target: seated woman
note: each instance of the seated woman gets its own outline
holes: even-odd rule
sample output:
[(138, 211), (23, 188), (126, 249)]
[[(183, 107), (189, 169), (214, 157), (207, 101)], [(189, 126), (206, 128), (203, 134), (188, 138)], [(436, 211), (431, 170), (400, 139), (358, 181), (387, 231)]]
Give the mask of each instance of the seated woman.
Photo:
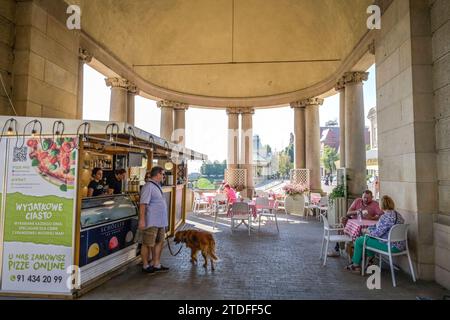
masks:
[(224, 192), (226, 193), (228, 200), (228, 204), (231, 205), (235, 202), (236, 202), (237, 198), (236, 192), (229, 184), (225, 184), (224, 187)]
[[(369, 235), (384, 239), (388, 239), (389, 232), (394, 225), (404, 223), (404, 219), (395, 209), (394, 201), (388, 196), (383, 196), (381, 200), (381, 208), (384, 212), (376, 225), (368, 228), (366, 232)], [(364, 236), (357, 238), (354, 245), (354, 253), (352, 259), (352, 264), (346, 267), (349, 270), (355, 273), (360, 273), (361, 271), (362, 252), (364, 240)], [(367, 238), (366, 245), (375, 248), (388, 252), (387, 242), (383, 242), (372, 238)], [(399, 252), (404, 250), (406, 245), (403, 240), (399, 242), (392, 242), (391, 245), (392, 245), (391, 249), (393, 253)], [(374, 253), (366, 249), (366, 255), (373, 258)]]

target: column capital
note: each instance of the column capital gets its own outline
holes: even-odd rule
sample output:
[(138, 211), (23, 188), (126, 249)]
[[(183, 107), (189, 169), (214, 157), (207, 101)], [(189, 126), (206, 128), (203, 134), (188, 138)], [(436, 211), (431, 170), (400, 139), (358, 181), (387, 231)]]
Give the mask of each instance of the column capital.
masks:
[(107, 86), (113, 88), (121, 88), (126, 89), (128, 90), (130, 83), (127, 79), (116, 77), (112, 77), (110, 78), (106, 78), (105, 81)]
[(237, 114), (240, 114), (240, 110), (239, 112), (240, 109), (236, 107), (228, 107), (230, 108), (226, 108), (226, 111), (227, 115), (235, 114), (239, 115)]
[(368, 80), (368, 76), (369, 74), (368, 72), (364, 72), (358, 71), (356, 72), (346, 72), (343, 76), (343, 81), (344, 85), (352, 84), (356, 84), (361, 83)]
[(310, 98), (302, 100), (301, 100), (294, 102), (291, 103), (291, 108), (306, 108), (307, 106), (314, 105), (322, 105), (324, 101), (324, 99), (318, 98)]
[(335, 87), (335, 91), (339, 92), (340, 91), (344, 90), (345, 88), (345, 84), (344, 77), (340, 78), (337, 82)]
[(251, 107), (230, 107), (226, 109), (226, 111), (227, 115), (234, 114), (253, 114), (255, 113), (255, 109)]
[(239, 108), (241, 114), (249, 114), (253, 115), (255, 113), (255, 109), (251, 107), (248, 107), (244, 108)]
[(187, 110), (189, 107), (189, 105), (184, 103), (174, 101), (166, 100), (161, 100), (157, 102), (157, 107), (159, 108), (163, 108), (163, 107), (167, 108), (171, 108), (177, 110)]
[(86, 63), (90, 63), (92, 60), (93, 56), (87, 49), (79, 48), (79, 58), (82, 62)]
[(139, 93), (139, 89), (135, 84), (130, 82), (127, 89), (129, 94), (136, 95)]

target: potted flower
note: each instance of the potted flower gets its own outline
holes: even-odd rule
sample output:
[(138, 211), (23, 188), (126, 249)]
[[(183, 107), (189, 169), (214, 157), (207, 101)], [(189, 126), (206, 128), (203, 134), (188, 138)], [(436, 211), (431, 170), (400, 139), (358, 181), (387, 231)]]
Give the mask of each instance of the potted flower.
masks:
[(346, 193), (346, 189), (344, 185), (339, 185), (335, 187), (329, 195), (329, 199), (330, 209), (328, 213), (328, 219), (331, 224), (337, 224), (341, 223), (341, 218), (345, 216), (347, 212)]
[(295, 184), (291, 183), (286, 185), (282, 188), (286, 195), (285, 200), (285, 209), (288, 214), (293, 214), (304, 215), (304, 193), (308, 192), (309, 188), (302, 184)]

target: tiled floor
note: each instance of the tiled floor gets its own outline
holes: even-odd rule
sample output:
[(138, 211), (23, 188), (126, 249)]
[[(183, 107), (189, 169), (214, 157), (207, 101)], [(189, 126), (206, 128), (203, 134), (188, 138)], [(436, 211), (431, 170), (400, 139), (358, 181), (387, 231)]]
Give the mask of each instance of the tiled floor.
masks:
[[(125, 272), (85, 295), (81, 299), (390, 299), (414, 299), (418, 296), (424, 296), (436, 299), (441, 298), (447, 292), (434, 282), (418, 281), (415, 285), (409, 276), (401, 272), (397, 273), (397, 288), (392, 288), (389, 270), (382, 270), (381, 290), (369, 290), (366, 285), (366, 277), (349, 273), (344, 268), (348, 260), (344, 258), (329, 258), (325, 268), (319, 260), (322, 231), (322, 224), (312, 218), (305, 220), (292, 216), (288, 222), (284, 214), (279, 216), (280, 234), (278, 234), (272, 221), (261, 227), (261, 232), (249, 235), (244, 226), (232, 234), (228, 222), (225, 218), (221, 219), (214, 233), (217, 245), (217, 253), (220, 259), (214, 272), (205, 269), (200, 265), (194, 266), (190, 263), (189, 250), (183, 249), (177, 257), (171, 257), (167, 249), (164, 250), (163, 264), (171, 267), (170, 273), (151, 275), (142, 274), (139, 266), (133, 266)], [(212, 218), (204, 215), (196, 216), (190, 215), (188, 222), (198, 228), (212, 231)], [(200, 263), (203, 259), (199, 253)]]

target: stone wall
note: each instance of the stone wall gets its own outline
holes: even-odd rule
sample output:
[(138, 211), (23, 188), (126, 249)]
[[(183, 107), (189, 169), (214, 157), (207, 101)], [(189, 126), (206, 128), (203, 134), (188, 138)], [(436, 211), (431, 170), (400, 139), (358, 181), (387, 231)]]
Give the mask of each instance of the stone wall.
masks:
[(19, 115), (24, 115), (36, 117), (71, 118), (76, 118), (77, 112), (77, 100), (79, 60), (78, 56), (79, 44), (79, 32), (68, 30), (64, 23), (65, 8), (59, 1), (19, 1), (16, 7), (16, 33), (14, 69), (14, 88), (13, 92), (14, 100)]
[(431, 21), (432, 43), (433, 75), (433, 80), (434, 102), (436, 121), (436, 142), (438, 157), (437, 166), (439, 202), (439, 213), (437, 221), (434, 225), (435, 263), (435, 273), (436, 281), (441, 284), (450, 289), (450, 1), (446, 0), (431, 0)]
[[(395, 0), (382, 16), (382, 26), (376, 41), (377, 89), (377, 112), (379, 136), (380, 180), (380, 191), (393, 197), (399, 211), (410, 225), (410, 247), (412, 251), (418, 277), (422, 279), (434, 280), (433, 216), (437, 213), (438, 205), (435, 123), (433, 107), (432, 68), (430, 9), (428, 1), (418, 0)], [(401, 267), (406, 270), (404, 260), (400, 260)]]
[[(15, 25), (14, 24), (15, 18), (16, 4), (15, 0), (0, 0), (0, 73), (2, 77), (9, 96), (11, 97), (12, 93), (12, 82), (13, 60), (14, 32)], [(15, 115), (8, 101), (7, 96), (4, 91), (3, 87), (0, 83), (0, 114), (5, 115)]]

